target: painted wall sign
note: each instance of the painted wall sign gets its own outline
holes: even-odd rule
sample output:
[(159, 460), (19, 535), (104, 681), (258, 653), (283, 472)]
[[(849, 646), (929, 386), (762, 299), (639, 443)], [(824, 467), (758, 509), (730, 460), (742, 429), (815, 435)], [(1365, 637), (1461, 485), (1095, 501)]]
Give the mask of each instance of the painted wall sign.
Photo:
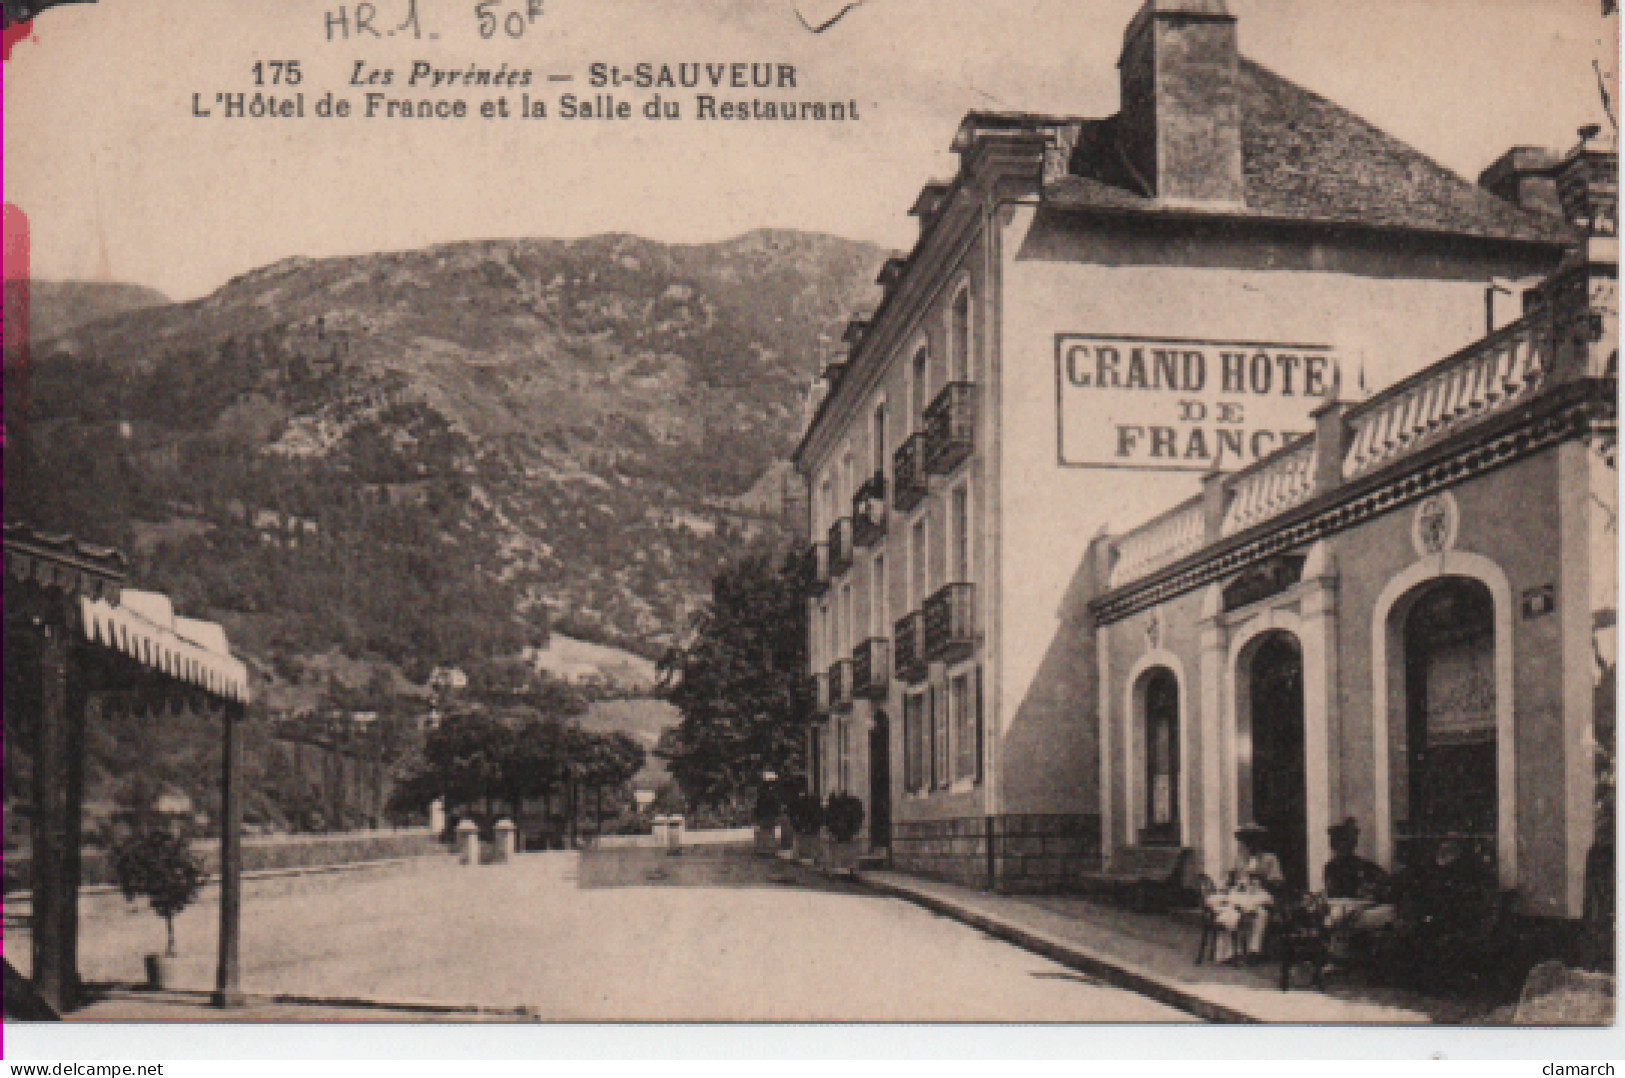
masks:
[(1056, 335), (1056, 373), (1060, 464), (1068, 466), (1123, 467), (1200, 471), (1240, 469), (1313, 429), (1312, 412), (1336, 394), (1341, 372), (1330, 346), (1075, 334)]

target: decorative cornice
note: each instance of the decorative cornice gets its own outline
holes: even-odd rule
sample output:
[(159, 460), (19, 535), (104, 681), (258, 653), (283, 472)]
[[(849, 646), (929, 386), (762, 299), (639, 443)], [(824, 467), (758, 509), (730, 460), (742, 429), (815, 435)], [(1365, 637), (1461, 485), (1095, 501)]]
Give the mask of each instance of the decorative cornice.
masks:
[(1467, 429), (1458, 436), (1338, 488), (1291, 511), (1206, 548), (1132, 584), (1105, 593), (1088, 604), (1096, 625), (1106, 625), (1227, 577), (1267, 557), (1349, 529), (1396, 508), (1571, 439), (1613, 435), (1617, 429), (1617, 385), (1613, 380), (1566, 383), (1491, 423)]

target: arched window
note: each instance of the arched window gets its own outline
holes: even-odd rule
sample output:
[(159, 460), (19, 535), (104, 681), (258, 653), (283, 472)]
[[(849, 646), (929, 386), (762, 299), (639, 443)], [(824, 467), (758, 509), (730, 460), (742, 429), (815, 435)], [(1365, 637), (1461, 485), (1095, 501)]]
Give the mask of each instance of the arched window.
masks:
[(1145, 818), (1147, 825), (1141, 839), (1146, 843), (1178, 843), (1180, 839), (1179, 800), (1178, 796), (1180, 775), (1178, 683), (1172, 672), (1162, 666), (1146, 672), (1141, 693), (1142, 722), (1145, 742)]

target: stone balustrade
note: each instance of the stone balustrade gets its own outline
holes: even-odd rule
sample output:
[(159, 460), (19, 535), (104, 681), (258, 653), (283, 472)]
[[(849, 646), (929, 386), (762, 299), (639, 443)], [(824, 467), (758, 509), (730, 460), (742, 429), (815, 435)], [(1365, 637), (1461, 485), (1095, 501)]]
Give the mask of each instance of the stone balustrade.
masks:
[(1304, 502), (1314, 493), (1317, 456), (1317, 441), (1311, 437), (1303, 439), (1238, 473), (1227, 482), (1228, 502), (1220, 528), (1221, 536), (1235, 534)]
[(1526, 317), (1412, 378), (1400, 383), (1349, 411), (1350, 436), (1342, 470), (1344, 479), (1355, 479), (1432, 440), (1505, 409), (1535, 392), (1549, 367), (1546, 340), (1539, 320)]
[(1127, 533), (1116, 543), (1117, 559), (1110, 572), (1108, 584), (1115, 587), (1144, 576), (1155, 570), (1199, 549), (1207, 540), (1203, 505), (1198, 501), (1178, 508)]
[(1340, 483), (1363, 477), (1417, 450), (1511, 408), (1535, 395), (1551, 379), (1550, 318), (1533, 313), (1358, 405), (1332, 405), (1323, 415), (1317, 432), (1228, 477), (1214, 477), (1208, 495), (1186, 502), (1118, 538), (1107, 584), (1114, 589), (1138, 581), (1220, 539), (1241, 533), (1304, 503)]

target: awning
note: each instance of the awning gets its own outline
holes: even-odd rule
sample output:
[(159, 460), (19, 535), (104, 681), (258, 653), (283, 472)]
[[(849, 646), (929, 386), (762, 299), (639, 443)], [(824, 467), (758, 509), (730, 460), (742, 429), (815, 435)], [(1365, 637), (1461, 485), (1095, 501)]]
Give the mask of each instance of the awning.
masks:
[(80, 596), (83, 629), (87, 640), (126, 655), (142, 665), (226, 699), (246, 703), (250, 700), (247, 666), (231, 654), (225, 632), (220, 624), (175, 616), (170, 598), (163, 594), (125, 588), (116, 602)]

